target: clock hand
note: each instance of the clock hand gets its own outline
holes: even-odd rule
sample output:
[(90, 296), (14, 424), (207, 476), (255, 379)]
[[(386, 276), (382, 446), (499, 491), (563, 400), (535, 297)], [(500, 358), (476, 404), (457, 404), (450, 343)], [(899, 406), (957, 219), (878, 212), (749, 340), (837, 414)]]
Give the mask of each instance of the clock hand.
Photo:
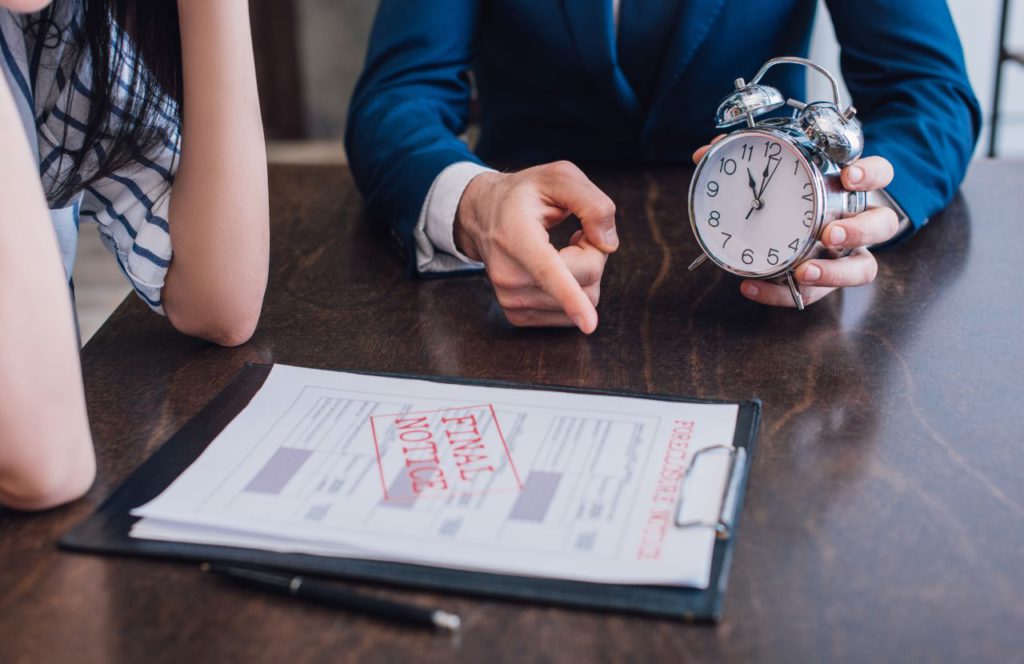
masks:
[(750, 216), (755, 209), (760, 209), (761, 205), (760, 199), (757, 188), (756, 182), (751, 172), (749, 167), (747, 168), (748, 176), (748, 183), (754, 196), (754, 200), (748, 213), (746, 214), (745, 219), (749, 219)]
[[(757, 195), (758, 202), (760, 200), (768, 184), (769, 184), (778, 168), (778, 167), (782, 160), (775, 157), (769, 157), (764, 170), (764, 178), (760, 190)], [(769, 175), (769, 168), (771, 165), (774, 161), (774, 165)]]

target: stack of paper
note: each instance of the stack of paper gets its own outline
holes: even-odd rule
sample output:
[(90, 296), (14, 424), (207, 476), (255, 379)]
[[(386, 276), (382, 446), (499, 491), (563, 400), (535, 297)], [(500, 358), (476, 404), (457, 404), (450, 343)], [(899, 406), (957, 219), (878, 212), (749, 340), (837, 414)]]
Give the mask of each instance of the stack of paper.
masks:
[[(708, 583), (715, 532), (708, 528), (680, 528), (675, 525), (683, 476), (695, 453), (710, 445), (732, 445), (738, 406), (682, 403), (648, 399), (462, 385), (275, 366), (258, 394), (178, 479), (154, 500), (132, 512), (141, 518), (132, 529), (132, 537), (422, 564), (500, 573), (607, 583), (680, 585), (704, 588)], [(715, 521), (720, 508), (728, 463), (728, 456), (708, 454), (687, 486), (683, 517)]]

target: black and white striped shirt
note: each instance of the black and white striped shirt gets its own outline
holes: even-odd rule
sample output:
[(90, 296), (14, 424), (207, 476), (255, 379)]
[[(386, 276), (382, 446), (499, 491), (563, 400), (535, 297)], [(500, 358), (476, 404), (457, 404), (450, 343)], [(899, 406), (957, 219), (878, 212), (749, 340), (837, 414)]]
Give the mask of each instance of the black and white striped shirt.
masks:
[[(63, 39), (45, 39), (43, 44), (35, 44), (34, 30), (26, 30), (28, 17), (0, 8), (0, 66), (11, 91), (36, 158), (67, 275), (70, 280), (81, 224), (95, 223), (105, 246), (110, 250), (138, 295), (154, 310), (163, 313), (161, 293), (172, 252), (167, 219), (170, 195), (180, 143), (180, 133), (169, 134), (156, 154), (138, 155), (129, 166), (78, 191), (69, 200), (55, 201), (52, 196), (64, 168), (70, 167), (70, 159), (61, 159), (62, 147), (90, 150), (85, 169), (93, 168), (105, 154), (103, 142), (89, 146), (80, 145), (92, 96), (89, 64), (85, 61), (77, 71), (66, 71), (62, 62), (63, 50), (78, 27), (75, 19), (58, 2), (52, 18)], [(168, 101), (162, 110), (170, 121), (174, 103)], [(116, 116), (121, 105), (115, 97), (113, 104)]]

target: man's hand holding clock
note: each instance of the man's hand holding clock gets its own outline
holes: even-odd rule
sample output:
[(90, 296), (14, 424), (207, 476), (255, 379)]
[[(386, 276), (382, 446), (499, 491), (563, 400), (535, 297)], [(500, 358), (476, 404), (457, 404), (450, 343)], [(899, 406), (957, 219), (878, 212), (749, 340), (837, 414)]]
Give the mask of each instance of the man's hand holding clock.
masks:
[[(873, 281), (877, 273), (877, 262), (866, 247), (888, 241), (898, 232), (898, 219), (896, 213), (888, 208), (874, 208), (852, 217), (832, 222), (823, 230), (822, 241), (826, 247), (838, 251), (850, 251), (849, 255), (836, 259), (819, 258), (806, 261), (794, 271), (805, 304), (813, 303), (838, 288), (864, 285)], [(890, 183), (894, 174), (892, 165), (883, 157), (865, 157), (842, 169), (841, 180), (846, 190), (867, 192), (882, 189)], [(750, 299), (768, 305), (793, 307), (794, 303), (787, 286), (748, 278), (741, 283), (741, 293)], [(748, 183), (754, 195), (747, 219), (756, 218), (757, 213), (768, 204), (770, 185), (781, 161), (773, 156), (765, 161), (764, 170), (757, 173), (761, 180), (757, 181), (753, 169), (748, 169)], [(710, 147), (726, 136), (721, 135), (694, 153), (693, 160), (697, 164)]]
[[(836, 259), (818, 258), (806, 261), (794, 271), (805, 304), (813, 303), (838, 288), (864, 285), (873, 281), (877, 273), (877, 262), (866, 247), (888, 241), (898, 232), (898, 219), (896, 213), (888, 208), (874, 208), (852, 217), (835, 221), (825, 227), (821, 239), (825, 246), (836, 251), (850, 251), (849, 255)], [(883, 157), (865, 157), (842, 169), (841, 180), (846, 190), (867, 192), (882, 189), (890, 183), (894, 174), (892, 165)], [(746, 219), (754, 220), (761, 209), (770, 204), (770, 186), (781, 160), (770, 156), (765, 162), (764, 170), (748, 168), (747, 179), (754, 196)], [(793, 307), (794, 303), (787, 286), (748, 278), (741, 283), (741, 293), (752, 300), (768, 305)], [(693, 159), (696, 164), (710, 147), (726, 136), (722, 134), (694, 153)]]
[[(893, 178), (893, 167), (884, 157), (863, 157), (864, 135), (854, 107), (843, 105), (838, 81), (824, 68), (805, 58), (784, 56), (767, 61), (751, 81), (735, 78), (735, 90), (720, 102), (713, 121), (718, 128), (738, 127), (694, 152), (696, 168), (689, 190), (689, 222), (703, 253), (689, 266), (692, 271), (709, 260), (719, 267), (744, 279), (740, 291), (748, 298), (764, 304), (804, 308), (837, 288), (871, 283), (877, 274), (877, 263), (867, 248), (893, 238), (899, 230), (898, 205), (883, 191)], [(784, 96), (781, 91), (760, 81), (776, 65), (798, 65), (821, 74), (831, 83), (832, 99), (804, 102)], [(765, 117), (786, 106), (794, 108), (791, 117)], [(870, 207), (868, 192), (877, 192), (881, 207)]]

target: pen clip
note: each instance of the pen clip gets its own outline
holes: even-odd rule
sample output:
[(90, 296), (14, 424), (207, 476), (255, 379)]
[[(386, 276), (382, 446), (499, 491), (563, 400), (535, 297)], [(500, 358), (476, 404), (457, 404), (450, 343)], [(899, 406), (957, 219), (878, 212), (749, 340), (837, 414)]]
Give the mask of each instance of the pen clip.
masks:
[[(715, 444), (701, 449), (693, 455), (681, 481), (679, 498), (676, 505), (675, 526), (679, 528), (704, 527), (714, 529), (717, 539), (728, 539), (731, 535), (738, 509), (738, 494), (747, 459), (746, 450), (729, 445)], [(700, 458), (705, 454), (725, 450), (729, 456), (729, 466), (722, 491), (718, 512), (718, 516), (716, 520), (697, 519), (683, 520), (686, 488)]]

